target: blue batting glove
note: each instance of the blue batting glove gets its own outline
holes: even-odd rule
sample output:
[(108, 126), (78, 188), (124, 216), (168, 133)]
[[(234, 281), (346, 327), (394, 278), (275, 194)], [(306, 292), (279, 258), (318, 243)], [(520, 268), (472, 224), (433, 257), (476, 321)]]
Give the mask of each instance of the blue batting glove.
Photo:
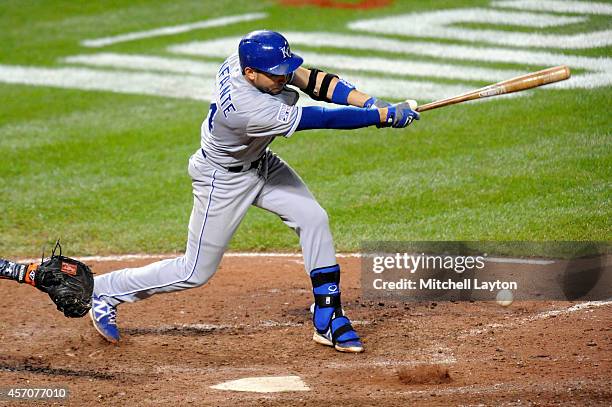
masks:
[(382, 127), (404, 128), (411, 124), (415, 120), (419, 120), (421, 116), (417, 112), (411, 109), (410, 105), (408, 101), (396, 104), (395, 104), (388, 107), (388, 111), (386, 120), (386, 124)]
[(382, 108), (386, 107), (391, 106), (391, 103), (384, 101), (384, 100), (373, 97), (372, 97), (365, 102), (363, 107), (366, 108), (374, 107), (378, 108)]

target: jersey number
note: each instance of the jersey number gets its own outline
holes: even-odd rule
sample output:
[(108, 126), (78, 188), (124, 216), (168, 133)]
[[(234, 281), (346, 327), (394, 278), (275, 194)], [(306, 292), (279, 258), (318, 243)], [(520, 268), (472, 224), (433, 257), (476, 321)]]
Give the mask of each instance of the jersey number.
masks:
[(214, 118), (217, 112), (217, 107), (216, 103), (211, 103), (209, 112), (208, 117), (208, 126), (209, 132), (212, 132), (214, 127)]

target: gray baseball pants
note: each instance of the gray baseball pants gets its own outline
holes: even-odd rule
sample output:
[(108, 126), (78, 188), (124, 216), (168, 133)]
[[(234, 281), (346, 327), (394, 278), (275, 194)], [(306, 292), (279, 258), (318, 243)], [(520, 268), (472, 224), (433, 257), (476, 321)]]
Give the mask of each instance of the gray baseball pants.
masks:
[(178, 291), (203, 285), (213, 276), (231, 239), (251, 205), (265, 209), (276, 214), (299, 235), (306, 272), (318, 268), (336, 264), (335, 252), (326, 212), (317, 202), (302, 180), (292, 168), (270, 151), (262, 167), (238, 173), (232, 173), (206, 159), (199, 150), (189, 159), (188, 171), (192, 179), (194, 201), (189, 223), (188, 236), (185, 255), (176, 258), (159, 261), (143, 267), (122, 269), (95, 277), (94, 294), (115, 306), (122, 302), (134, 302), (154, 294)]

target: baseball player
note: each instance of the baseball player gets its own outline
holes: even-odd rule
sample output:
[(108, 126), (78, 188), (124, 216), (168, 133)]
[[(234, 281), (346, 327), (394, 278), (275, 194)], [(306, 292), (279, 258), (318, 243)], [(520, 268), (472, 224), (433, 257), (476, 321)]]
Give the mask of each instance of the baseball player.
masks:
[[(358, 91), (354, 86), (332, 74), (302, 67), (303, 59), (292, 52), (286, 39), (277, 32), (261, 30), (252, 32), (241, 39), (237, 53), (230, 56), (222, 63), (216, 76), (212, 100), (208, 114), (201, 126), (201, 147), (190, 158), (188, 168), (192, 181), (194, 201), (188, 228), (188, 236), (185, 254), (177, 258), (156, 262), (140, 268), (118, 270), (95, 278), (91, 317), (96, 330), (110, 342), (117, 343), (121, 337), (116, 322), (116, 308), (120, 303), (137, 301), (159, 293), (173, 292), (203, 285), (213, 276), (231, 239), (250, 206), (254, 205), (277, 214), (299, 237), (306, 270), (311, 278), (315, 303), (313, 309), (314, 341), (342, 352), (363, 352), (363, 345), (342, 308), (340, 297), (340, 269), (337, 263), (327, 215), (295, 171), (268, 148), (276, 136), (291, 137), (295, 132), (311, 129), (352, 129), (370, 126), (404, 128), (420, 116), (406, 102), (392, 105)], [(290, 86), (299, 88), (313, 99), (346, 106), (333, 109), (315, 106), (297, 107), (298, 92)]]

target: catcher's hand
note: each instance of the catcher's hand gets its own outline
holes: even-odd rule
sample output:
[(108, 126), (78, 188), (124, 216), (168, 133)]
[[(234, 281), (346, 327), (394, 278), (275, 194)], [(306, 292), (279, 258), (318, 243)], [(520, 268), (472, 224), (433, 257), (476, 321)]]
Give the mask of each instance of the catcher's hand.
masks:
[[(89, 267), (83, 263), (71, 258), (63, 256), (58, 242), (50, 258), (42, 261), (41, 265), (30, 264), (22, 282), (32, 285), (48, 294), (59, 310), (67, 317), (75, 318), (84, 316), (91, 309), (91, 301), (94, 283), (93, 275)], [(60, 254), (56, 256), (55, 251), (59, 246)]]

